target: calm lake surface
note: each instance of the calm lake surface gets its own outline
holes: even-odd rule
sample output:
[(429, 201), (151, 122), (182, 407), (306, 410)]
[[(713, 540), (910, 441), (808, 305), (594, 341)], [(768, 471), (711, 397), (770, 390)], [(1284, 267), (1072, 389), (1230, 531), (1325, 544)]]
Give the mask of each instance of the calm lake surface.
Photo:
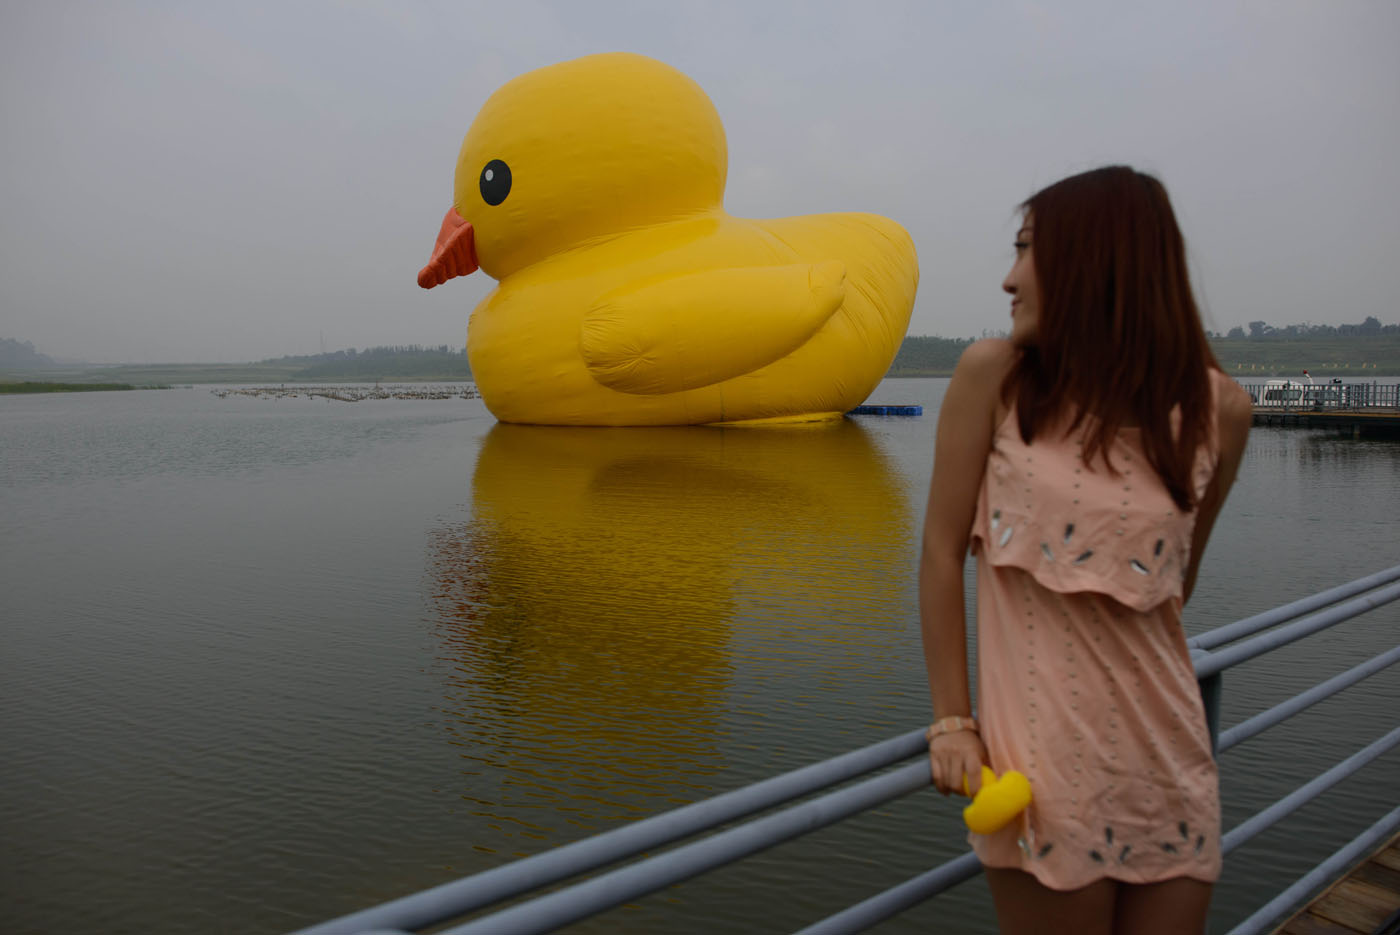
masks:
[[(0, 536), (2, 543), (0, 828), (6, 932), (278, 933), (477, 871), (916, 728), (930, 717), (917, 623), (914, 565), (943, 380), (889, 380), (870, 401), (924, 404), (923, 418), (863, 417), (823, 426), (755, 429), (563, 429), (497, 425), (479, 400), (344, 402), (216, 396), (207, 388), (0, 398)], [(1400, 442), (1256, 428), (1186, 615), (1195, 633), (1400, 562)], [(958, 804), (929, 790), (577, 926), (577, 932), (789, 932), (966, 851)], [(1400, 672), (1388, 671), (1222, 757), (1226, 828), (1394, 726), (1400, 707)], [(1212, 931), (1223, 931), (1396, 804), (1400, 759), (1393, 753), (1229, 858), (1213, 907)], [(1397, 643), (1399, 603), (1226, 675), (1226, 726)], [(995, 931), (981, 878), (876, 929), (885, 933)]]

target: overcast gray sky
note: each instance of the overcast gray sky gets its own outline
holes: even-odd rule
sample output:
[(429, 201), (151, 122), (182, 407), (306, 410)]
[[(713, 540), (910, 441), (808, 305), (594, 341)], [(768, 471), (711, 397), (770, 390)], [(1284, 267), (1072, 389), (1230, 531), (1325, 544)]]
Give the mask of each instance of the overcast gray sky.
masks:
[(35, 2), (5, 2), (0, 18), (0, 336), (32, 341), (44, 354), (106, 362), (237, 361), (381, 344), (463, 344), (469, 310), (495, 284), (481, 273), (425, 293), (414, 284), (450, 200), (457, 147), (476, 111), (494, 89), (521, 72), (595, 51), (635, 51), (667, 61), (696, 79), (717, 105), (729, 141), (728, 211), (753, 218), (856, 209), (886, 214), (907, 226), (917, 243), (923, 276), (910, 333), (969, 337), (1009, 322), (1000, 282), (1010, 261), (1016, 203), (1058, 177), (1112, 161), (1157, 172), (1174, 196), (1209, 325), (1219, 331), (1260, 317), (1274, 324), (1400, 320), (1393, 303), (1400, 260), (1400, 2), (1374, 0), (1167, 3), (1083, 2), (705, 2), (253, 2)]

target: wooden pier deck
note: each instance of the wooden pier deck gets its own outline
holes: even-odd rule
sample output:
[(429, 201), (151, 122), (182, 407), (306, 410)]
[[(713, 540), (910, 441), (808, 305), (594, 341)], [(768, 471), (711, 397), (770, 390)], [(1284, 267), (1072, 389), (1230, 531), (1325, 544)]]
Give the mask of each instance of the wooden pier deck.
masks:
[(1253, 424), (1257, 426), (1270, 426), (1328, 428), (1350, 433), (1354, 435), (1369, 434), (1400, 434), (1400, 409), (1370, 409), (1361, 411), (1332, 409), (1313, 410), (1263, 406), (1256, 405), (1253, 410)]
[(1323, 892), (1276, 931), (1274, 935), (1397, 935), (1400, 931), (1400, 835), (1396, 835), (1383, 847)]

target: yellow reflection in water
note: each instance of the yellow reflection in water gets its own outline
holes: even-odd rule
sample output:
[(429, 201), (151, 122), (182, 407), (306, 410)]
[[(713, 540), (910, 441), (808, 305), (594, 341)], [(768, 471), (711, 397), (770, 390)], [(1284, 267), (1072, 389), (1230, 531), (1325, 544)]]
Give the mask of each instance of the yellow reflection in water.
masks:
[(745, 729), (725, 695), (754, 640), (772, 643), (760, 664), (782, 668), (793, 626), (815, 631), (804, 638), (841, 643), (871, 632), (839, 627), (840, 621), (884, 612), (892, 603), (890, 573), (911, 563), (909, 519), (900, 477), (858, 424), (842, 422), (744, 429), (689, 427), (607, 429), (495, 425), (483, 440), (473, 478), (473, 519), (436, 535), (431, 570), (440, 629), (451, 670), (446, 711), (468, 767), (463, 792), (502, 834), (550, 837), (561, 820), (593, 828), (703, 796), (713, 789), (709, 777), (725, 768), (722, 740)]

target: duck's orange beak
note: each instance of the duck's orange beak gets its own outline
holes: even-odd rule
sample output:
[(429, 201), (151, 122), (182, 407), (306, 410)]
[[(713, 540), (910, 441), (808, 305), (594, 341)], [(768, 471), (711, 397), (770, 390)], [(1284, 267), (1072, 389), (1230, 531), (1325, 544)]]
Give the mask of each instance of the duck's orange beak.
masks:
[(442, 223), (429, 263), (418, 274), (417, 281), (422, 288), (429, 289), (445, 282), (449, 279), (470, 274), (479, 267), (475, 252), (473, 230), (469, 222), (462, 218), (453, 207), (448, 209)]

